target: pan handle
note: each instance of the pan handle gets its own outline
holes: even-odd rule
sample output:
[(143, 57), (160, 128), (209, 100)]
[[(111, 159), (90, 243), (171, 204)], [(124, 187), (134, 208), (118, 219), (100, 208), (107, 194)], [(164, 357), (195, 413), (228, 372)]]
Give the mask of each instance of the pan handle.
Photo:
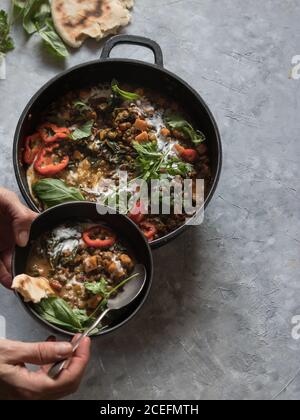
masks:
[(131, 35), (118, 35), (108, 40), (105, 44), (101, 55), (101, 59), (108, 59), (113, 48), (118, 45), (121, 44), (139, 45), (150, 49), (154, 54), (155, 60), (155, 64), (163, 68), (163, 54), (161, 48), (158, 43), (148, 38)]

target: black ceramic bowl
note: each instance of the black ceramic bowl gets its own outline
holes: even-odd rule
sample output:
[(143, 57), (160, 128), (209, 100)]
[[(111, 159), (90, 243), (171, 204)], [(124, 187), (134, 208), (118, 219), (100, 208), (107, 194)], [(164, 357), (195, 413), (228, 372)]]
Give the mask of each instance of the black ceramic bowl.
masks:
[[(145, 266), (147, 274), (147, 279), (144, 288), (139, 296), (132, 304), (121, 310), (115, 312), (108, 327), (97, 335), (103, 335), (113, 331), (124, 325), (127, 322), (140, 310), (146, 299), (151, 288), (153, 272), (153, 265), (152, 254), (148, 243), (144, 236), (137, 227), (130, 219), (123, 215), (113, 214), (99, 215), (96, 204), (88, 202), (75, 202), (64, 204), (51, 208), (40, 215), (33, 223), (31, 228), (29, 244), (24, 248), (16, 247), (13, 258), (12, 267), (13, 276), (25, 273), (26, 264), (30, 249), (30, 242), (38, 238), (42, 234), (54, 228), (60, 224), (67, 222), (89, 220), (93, 222), (102, 222), (112, 228), (123, 241), (129, 245), (137, 262)], [(17, 295), (23, 305), (30, 314), (44, 324), (60, 333), (73, 336), (73, 334), (67, 331), (53, 325), (41, 318), (33, 309), (30, 304), (24, 302), (21, 296)]]

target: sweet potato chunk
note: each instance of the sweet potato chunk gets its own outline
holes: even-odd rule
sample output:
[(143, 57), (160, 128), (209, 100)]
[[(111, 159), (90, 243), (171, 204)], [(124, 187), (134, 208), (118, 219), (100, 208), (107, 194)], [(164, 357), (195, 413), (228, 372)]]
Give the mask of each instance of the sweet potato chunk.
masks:
[(143, 132), (143, 131), (147, 131), (148, 127), (148, 123), (144, 120), (140, 119), (136, 119), (134, 126), (139, 130)]
[(131, 269), (133, 266), (133, 262), (131, 258), (126, 254), (122, 254), (120, 257), (121, 264), (125, 267), (129, 269)]
[(161, 131), (161, 135), (165, 137), (169, 137), (171, 135), (170, 130), (166, 128), (162, 128)]
[(97, 256), (90, 256), (92, 257), (87, 257), (84, 261), (84, 271), (87, 273), (91, 272), (97, 269), (98, 267), (98, 263)]
[(143, 131), (145, 132), (143, 132), (137, 136), (136, 136), (135, 140), (138, 142), (142, 143), (143, 142), (147, 142), (149, 140), (149, 136), (147, 132)]

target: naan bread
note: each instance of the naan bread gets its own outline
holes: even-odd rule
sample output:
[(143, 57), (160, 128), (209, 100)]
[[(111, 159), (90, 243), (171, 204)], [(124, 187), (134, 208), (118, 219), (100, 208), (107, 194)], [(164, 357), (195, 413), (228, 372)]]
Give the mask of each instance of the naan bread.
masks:
[(131, 17), (128, 9), (134, 5), (132, 0), (52, 0), (51, 5), (52, 15), (56, 29), (66, 44), (77, 49), (82, 45), (86, 38), (90, 37), (99, 40), (111, 34), (115, 34), (119, 28), (129, 24)]
[(121, 2), (126, 8), (131, 9), (133, 8), (134, 4), (134, 0), (120, 0)]
[(49, 282), (46, 278), (40, 277), (35, 278), (24, 274), (15, 277), (13, 281), (12, 288), (19, 292), (23, 297), (25, 302), (29, 302), (38, 303), (43, 299), (55, 295), (55, 294), (49, 283)]

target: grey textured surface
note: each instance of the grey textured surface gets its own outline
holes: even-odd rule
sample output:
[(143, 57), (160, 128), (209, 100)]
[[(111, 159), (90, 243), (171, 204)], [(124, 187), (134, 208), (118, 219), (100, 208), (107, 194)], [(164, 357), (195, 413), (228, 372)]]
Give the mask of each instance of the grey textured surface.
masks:
[[(300, 260), (299, 183), (300, 131), (299, 104), (300, 82), (288, 79), (292, 56), (299, 54), (300, 36), (300, 0), (254, 0), (247, 2), (236, 0), (136, 0), (133, 22), (126, 32), (151, 37), (160, 43), (164, 52), (166, 67), (190, 82), (208, 102), (219, 124), (224, 144), (224, 169), (218, 191), (206, 214), (206, 220), (201, 228), (193, 228), (177, 241), (156, 252), (154, 256), (156, 268), (154, 285), (150, 298), (138, 317), (122, 330), (94, 343), (92, 360), (81, 388), (73, 398), (120, 399), (144, 398), (151, 399), (271, 399), (288, 384), (287, 390), (279, 396), (285, 399), (299, 399), (300, 393), (300, 343), (291, 338), (291, 318), (300, 314)], [(15, 34), (17, 48), (8, 58), (8, 79), (0, 84), (0, 140), (1, 144), (0, 167), (0, 185), (17, 191), (11, 160), (12, 139), (18, 117), (32, 94), (52, 76), (64, 68), (44, 53), (35, 38), (27, 43), (21, 31)], [(0, 313), (7, 318), (9, 338), (26, 340), (43, 340), (49, 333), (30, 319), (9, 292), (1, 290)], [(71, 57), (67, 65), (71, 66), (99, 56), (100, 46), (90, 42)], [(143, 49), (122, 47), (113, 54), (152, 60), (151, 55)]]

